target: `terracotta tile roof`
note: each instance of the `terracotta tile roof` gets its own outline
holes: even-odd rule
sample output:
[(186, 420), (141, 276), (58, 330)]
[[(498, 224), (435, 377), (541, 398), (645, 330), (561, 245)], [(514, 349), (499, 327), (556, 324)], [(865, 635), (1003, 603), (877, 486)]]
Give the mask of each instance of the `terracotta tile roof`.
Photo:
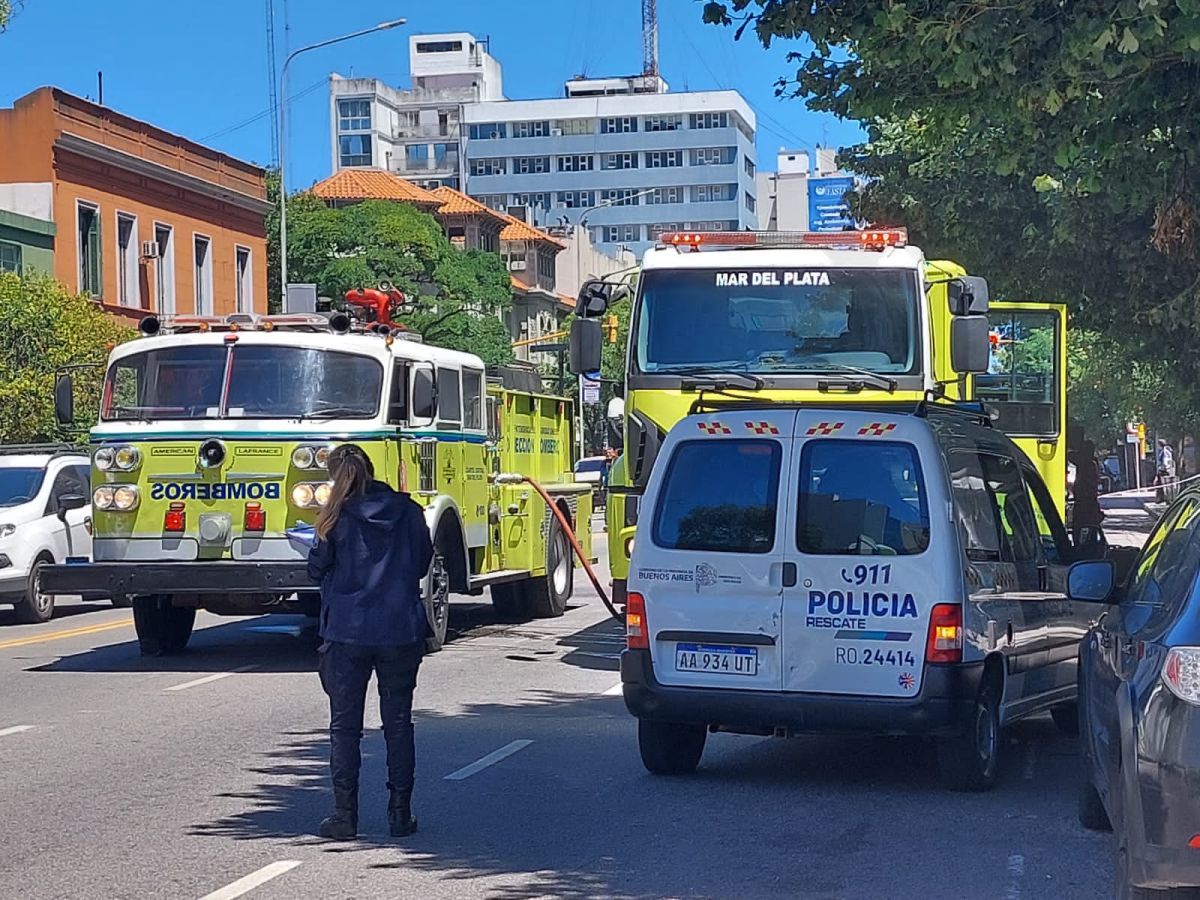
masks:
[(498, 213), (508, 223), (501, 231), (500, 237), (501, 241), (541, 241), (549, 244), (561, 250), (566, 249), (566, 245), (548, 234), (514, 217), (504, 213)]
[(431, 193), (389, 172), (378, 169), (344, 169), (313, 186), (311, 193), (324, 200), (361, 200), (376, 199), (401, 201), (428, 208), (438, 207), (442, 201)]
[(434, 197), (441, 201), (442, 205), (438, 207), (437, 212), (442, 215), (478, 215), (492, 218), (503, 223), (507, 220), (502, 214), (495, 211), (465, 194), (447, 186), (441, 186), (430, 192)]
[(562, 293), (558, 293), (557, 296), (562, 304), (566, 307), (574, 309), (577, 302), (576, 298), (570, 296)]
[(514, 291), (522, 293), (528, 293), (530, 289), (529, 287), (515, 277), (510, 275), (511, 285)]

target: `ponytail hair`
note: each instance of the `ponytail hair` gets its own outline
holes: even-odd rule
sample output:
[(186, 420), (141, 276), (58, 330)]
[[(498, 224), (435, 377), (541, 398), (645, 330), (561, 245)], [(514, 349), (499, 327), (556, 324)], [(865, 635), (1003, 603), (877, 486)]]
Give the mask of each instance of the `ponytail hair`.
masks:
[(374, 469), (370, 460), (359, 446), (351, 444), (337, 446), (328, 456), (328, 471), (333, 483), (328, 502), (321, 509), (316, 519), (315, 530), (319, 539), (325, 540), (335, 527), (345, 502), (349, 499), (365, 494), (368, 486), (374, 479)]

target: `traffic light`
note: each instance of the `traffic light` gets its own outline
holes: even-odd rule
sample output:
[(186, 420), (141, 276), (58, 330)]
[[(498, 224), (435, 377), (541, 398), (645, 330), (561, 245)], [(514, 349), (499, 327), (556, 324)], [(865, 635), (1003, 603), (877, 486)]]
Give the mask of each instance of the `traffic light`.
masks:
[(617, 344), (619, 325), (616, 315), (610, 314), (604, 319), (604, 330), (609, 344)]

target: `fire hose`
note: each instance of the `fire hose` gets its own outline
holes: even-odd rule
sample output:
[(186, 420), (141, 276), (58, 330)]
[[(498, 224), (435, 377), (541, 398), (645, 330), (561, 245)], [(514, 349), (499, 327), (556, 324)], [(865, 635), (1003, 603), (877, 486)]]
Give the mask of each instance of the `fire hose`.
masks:
[(545, 488), (529, 476), (517, 474), (497, 474), (493, 479), (496, 484), (516, 484), (527, 483), (540, 495), (556, 518), (601, 600), (612, 617), (621, 623), (625, 623), (625, 617), (616, 608), (603, 588), (599, 579), (583, 551), (569, 520)]

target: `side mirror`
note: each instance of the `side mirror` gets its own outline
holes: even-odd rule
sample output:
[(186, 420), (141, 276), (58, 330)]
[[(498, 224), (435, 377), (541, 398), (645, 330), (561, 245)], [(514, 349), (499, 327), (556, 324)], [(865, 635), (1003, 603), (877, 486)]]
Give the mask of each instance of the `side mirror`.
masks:
[(1074, 601), (1105, 604), (1113, 602), (1115, 583), (1115, 567), (1110, 560), (1077, 562), (1068, 569), (1067, 586), (1068, 599)]
[(963, 276), (949, 282), (947, 286), (950, 312), (956, 316), (962, 316), (986, 314), (989, 308), (989, 289), (986, 279), (976, 276)]
[(74, 399), (73, 378), (68, 374), (59, 374), (56, 379), (54, 391), (54, 403), (56, 419), (59, 425), (65, 427), (71, 426), (74, 422)]
[(601, 366), (602, 339), (600, 322), (594, 318), (576, 318), (572, 323), (569, 341), (569, 369), (573, 375), (585, 375), (598, 371)]
[(624, 284), (593, 279), (585, 282), (578, 293), (576, 309), (579, 316), (585, 318), (594, 318), (603, 315), (612, 305), (629, 296), (629, 287)]
[(81, 495), (73, 494), (65, 494), (58, 498), (56, 515), (59, 519), (65, 521), (67, 512), (74, 510), (81, 509), (87, 505), (87, 498)]
[(982, 315), (969, 315), (952, 318), (950, 333), (951, 365), (954, 371), (961, 374), (987, 373), (990, 360), (989, 325), (987, 317)]
[(410, 416), (410, 425), (417, 427), (425, 427), (432, 424), (436, 418), (438, 400), (435, 369), (431, 364), (416, 363), (412, 368), (410, 379), (410, 400), (409, 404)]

